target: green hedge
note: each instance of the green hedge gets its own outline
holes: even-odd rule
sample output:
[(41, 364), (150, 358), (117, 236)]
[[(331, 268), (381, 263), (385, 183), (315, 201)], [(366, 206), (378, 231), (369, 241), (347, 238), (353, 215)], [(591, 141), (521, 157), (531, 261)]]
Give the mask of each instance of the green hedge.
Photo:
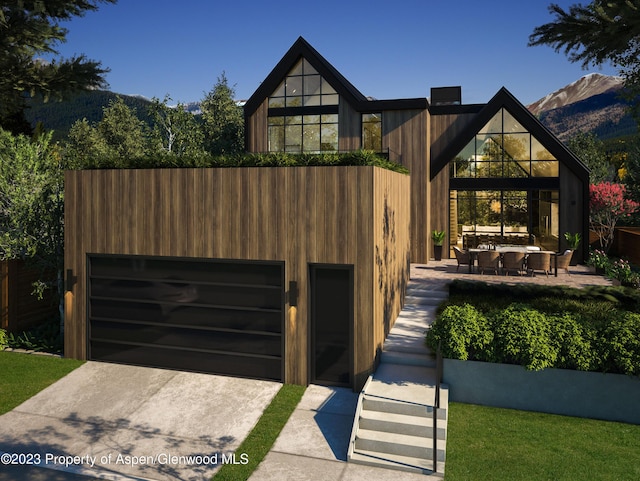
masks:
[[(599, 303), (584, 298), (572, 307), (571, 298), (558, 301), (561, 305), (570, 307), (563, 311), (557, 309), (558, 305), (540, 301), (545, 298), (531, 298), (526, 302), (508, 297), (509, 305), (497, 305), (491, 302), (491, 296), (478, 296), (478, 306), (468, 302), (446, 305), (439, 313), (435, 321), (427, 333), (426, 344), (434, 351), (441, 344), (443, 356), (452, 359), (481, 361), (521, 365), (530, 370), (555, 368), (640, 375), (640, 314), (620, 309), (616, 301), (602, 299)], [(464, 299), (469, 300), (469, 296), (465, 294)]]
[(401, 173), (408, 174), (408, 169), (400, 164), (390, 161), (384, 157), (372, 151), (364, 150), (359, 150), (351, 152), (341, 153), (302, 154), (280, 153), (247, 153), (217, 156), (207, 155), (192, 156), (158, 155), (134, 158), (102, 157), (93, 159), (87, 164), (77, 167), (83, 169), (100, 169), (159, 168), (182, 168), (231, 167), (284, 167), (307, 166), (375, 166)]

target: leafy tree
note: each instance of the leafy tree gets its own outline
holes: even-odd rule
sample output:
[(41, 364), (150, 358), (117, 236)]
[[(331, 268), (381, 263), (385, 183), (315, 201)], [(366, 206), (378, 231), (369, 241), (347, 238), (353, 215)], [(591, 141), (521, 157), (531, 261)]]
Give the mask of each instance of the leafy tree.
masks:
[(640, 119), (640, 107), (635, 100), (640, 92), (640, 6), (636, 0), (592, 0), (588, 5), (574, 4), (566, 11), (556, 4), (551, 4), (548, 8), (551, 14), (556, 16), (554, 21), (535, 28), (529, 39), (529, 46), (544, 45), (552, 46), (557, 53), (562, 50), (571, 62), (580, 62), (585, 69), (588, 65), (599, 66), (608, 62), (617, 67), (624, 78), (628, 96), (634, 103), (632, 109), (636, 119)]
[(68, 160), (70, 166), (75, 168), (90, 167), (96, 167), (107, 158), (128, 160), (142, 157), (150, 152), (150, 134), (145, 123), (138, 119), (135, 109), (128, 107), (121, 98), (110, 102), (110, 105), (103, 110), (103, 118), (94, 126), (90, 125), (85, 119), (78, 121), (71, 127), (67, 143), (65, 156)]
[(615, 168), (611, 163), (606, 152), (604, 143), (593, 133), (589, 133), (579, 132), (568, 141), (568, 146), (573, 153), (590, 169), (589, 179), (591, 184), (596, 184), (607, 181), (613, 181), (615, 178)]
[(91, 126), (87, 119), (83, 119), (74, 123), (69, 132), (66, 144), (65, 157), (70, 168), (81, 169), (79, 168), (96, 166), (96, 160), (107, 156), (109, 151), (108, 146), (95, 127)]
[(147, 142), (148, 138), (147, 126), (138, 117), (135, 109), (131, 108), (126, 105), (120, 96), (116, 101), (110, 102), (109, 106), (104, 109), (103, 117), (97, 126), (98, 132), (113, 154), (119, 157), (138, 157), (144, 155), (148, 146)]
[(152, 103), (148, 110), (154, 124), (153, 131), (154, 140), (160, 144), (159, 149), (169, 154), (173, 154), (179, 156), (185, 155), (196, 156), (204, 153), (203, 142), (204, 144), (204, 134), (201, 126), (193, 115), (185, 110), (184, 105), (179, 103), (176, 107), (171, 107), (167, 105), (171, 98), (167, 96), (161, 103), (157, 98), (152, 99)]
[(229, 86), (224, 71), (213, 88), (201, 103), (202, 114), (205, 132), (205, 147), (208, 152), (215, 155), (238, 153), (244, 151), (244, 119), (243, 110), (234, 100), (235, 92), (234, 88)]
[[(36, 287), (41, 293), (44, 288), (54, 288), (62, 301), (63, 288), (63, 255), (64, 235), (63, 214), (64, 200), (63, 191), (64, 167), (58, 147), (51, 143), (51, 132), (33, 140), (23, 135), (14, 136), (0, 128), (0, 213), (0, 259), (19, 259), (28, 260), (41, 270), (43, 277)], [(56, 273), (55, 280), (51, 280), (51, 272)], [(60, 302), (60, 309), (62, 314), (62, 302)]]
[(55, 45), (65, 41), (68, 31), (58, 23), (97, 9), (99, 3), (115, 3), (116, 0), (16, 0), (2, 2), (0, 9), (0, 87), (0, 127), (5, 127), (14, 132), (30, 132), (30, 127), (24, 117), (25, 95), (41, 94), (45, 99), (60, 98), (66, 93), (100, 87), (106, 84), (104, 76), (109, 70), (101, 68), (100, 62), (89, 60), (84, 55), (48, 62), (36, 56), (44, 54), (58, 54)]
[(615, 183), (605, 182), (597, 184), (591, 184), (589, 190), (590, 199), (589, 204), (590, 211), (589, 218), (591, 229), (597, 233), (599, 240), (601, 249), (606, 253), (612, 245), (615, 228), (619, 220), (632, 214), (640, 208), (640, 204), (632, 200), (625, 198), (626, 194), (626, 189), (624, 185)]

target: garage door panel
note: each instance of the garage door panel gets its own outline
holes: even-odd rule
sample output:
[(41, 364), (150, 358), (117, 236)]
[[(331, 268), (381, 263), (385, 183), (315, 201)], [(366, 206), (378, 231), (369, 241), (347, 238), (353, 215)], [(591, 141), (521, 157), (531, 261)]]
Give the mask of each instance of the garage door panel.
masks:
[(191, 283), (183, 282), (144, 281), (131, 279), (117, 280), (93, 277), (91, 283), (91, 291), (94, 299), (117, 300), (125, 300), (129, 299), (153, 301), (163, 306), (197, 305), (216, 306), (228, 306), (261, 309), (275, 309), (280, 310), (281, 306), (280, 288), (259, 286), (205, 284), (200, 281)]
[[(268, 379), (282, 380), (283, 331), (284, 317), (283, 263), (239, 262), (128, 256), (89, 256), (89, 351), (93, 359), (264, 378), (262, 363), (268, 358)], [(202, 361), (204, 352), (210, 354), (212, 360)], [(275, 374), (274, 362), (279, 366)], [(224, 278), (233, 281), (224, 284)], [(189, 352), (199, 354), (188, 357)]]
[(201, 367), (196, 371), (264, 379), (281, 379), (281, 359), (277, 359), (248, 357), (236, 355), (224, 355), (215, 353), (173, 349), (151, 346), (124, 346), (117, 344), (95, 342), (92, 348), (94, 354), (104, 361), (155, 367), (193, 371), (194, 363)]
[(197, 327), (207, 326), (216, 328), (227, 329), (262, 331), (273, 333), (280, 333), (282, 329), (282, 316), (280, 311), (274, 310), (270, 312), (258, 311), (251, 311), (242, 309), (208, 308), (190, 306), (170, 305), (120, 300), (116, 302), (103, 299), (94, 299), (91, 304), (91, 319), (118, 320), (157, 322)]
[(115, 342), (149, 344), (199, 349), (206, 349), (231, 353), (258, 354), (276, 356), (281, 356), (281, 340), (279, 335), (255, 334), (243, 333), (240, 337), (237, 332), (221, 332), (216, 330), (188, 329), (177, 327), (169, 327), (160, 325), (134, 324), (126, 322), (114, 322), (94, 321), (92, 325), (92, 340), (97, 341), (104, 339)]
[(273, 264), (241, 263), (230, 261), (219, 262), (213, 272), (208, 261), (186, 266), (177, 264), (181, 260), (143, 257), (105, 257), (93, 257), (92, 272), (93, 276), (108, 277), (116, 279), (139, 279), (164, 281), (188, 278), (195, 281), (218, 283), (225, 285), (239, 284), (244, 285), (273, 286), (277, 287), (281, 285), (281, 277), (277, 269), (273, 270)]

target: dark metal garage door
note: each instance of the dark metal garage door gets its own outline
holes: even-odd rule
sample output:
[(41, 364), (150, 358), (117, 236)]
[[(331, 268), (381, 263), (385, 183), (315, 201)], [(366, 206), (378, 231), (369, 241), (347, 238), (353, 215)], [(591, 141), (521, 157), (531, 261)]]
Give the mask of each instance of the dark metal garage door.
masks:
[(214, 261), (206, 259), (124, 256), (89, 256), (88, 314), (89, 324), (89, 358), (95, 360), (277, 380), (282, 380), (284, 305), (283, 262)]

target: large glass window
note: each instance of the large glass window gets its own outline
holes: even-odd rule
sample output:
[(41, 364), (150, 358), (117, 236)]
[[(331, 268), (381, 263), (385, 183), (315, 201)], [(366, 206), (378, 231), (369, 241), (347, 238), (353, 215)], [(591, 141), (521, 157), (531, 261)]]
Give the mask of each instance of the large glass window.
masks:
[(338, 105), (339, 100), (337, 92), (333, 88), (317, 71), (307, 60), (302, 58), (295, 65), (283, 81), (276, 89), (269, 98), (269, 108), (290, 107), (298, 107), (328, 105)]
[(362, 114), (362, 149), (371, 150), (378, 152), (382, 151), (382, 113), (369, 113), (367, 114)]
[(539, 177), (558, 177), (558, 162), (549, 151), (516, 120), (506, 109), (502, 108), (474, 137), (461, 151), (450, 164), (450, 170), (452, 178), (516, 178)]
[(547, 250), (558, 250), (558, 228), (559, 212), (557, 191), (465, 190), (450, 190), (450, 244), (462, 248), (473, 248), (483, 245), (537, 245)]
[(295, 65), (269, 98), (268, 137), (268, 152), (308, 153), (334, 151), (338, 150), (338, 113), (339, 95), (306, 59), (301, 58)]
[(320, 115), (301, 115), (268, 117), (268, 136), (270, 152), (289, 152), (293, 153), (338, 151), (338, 114), (322, 114)]

